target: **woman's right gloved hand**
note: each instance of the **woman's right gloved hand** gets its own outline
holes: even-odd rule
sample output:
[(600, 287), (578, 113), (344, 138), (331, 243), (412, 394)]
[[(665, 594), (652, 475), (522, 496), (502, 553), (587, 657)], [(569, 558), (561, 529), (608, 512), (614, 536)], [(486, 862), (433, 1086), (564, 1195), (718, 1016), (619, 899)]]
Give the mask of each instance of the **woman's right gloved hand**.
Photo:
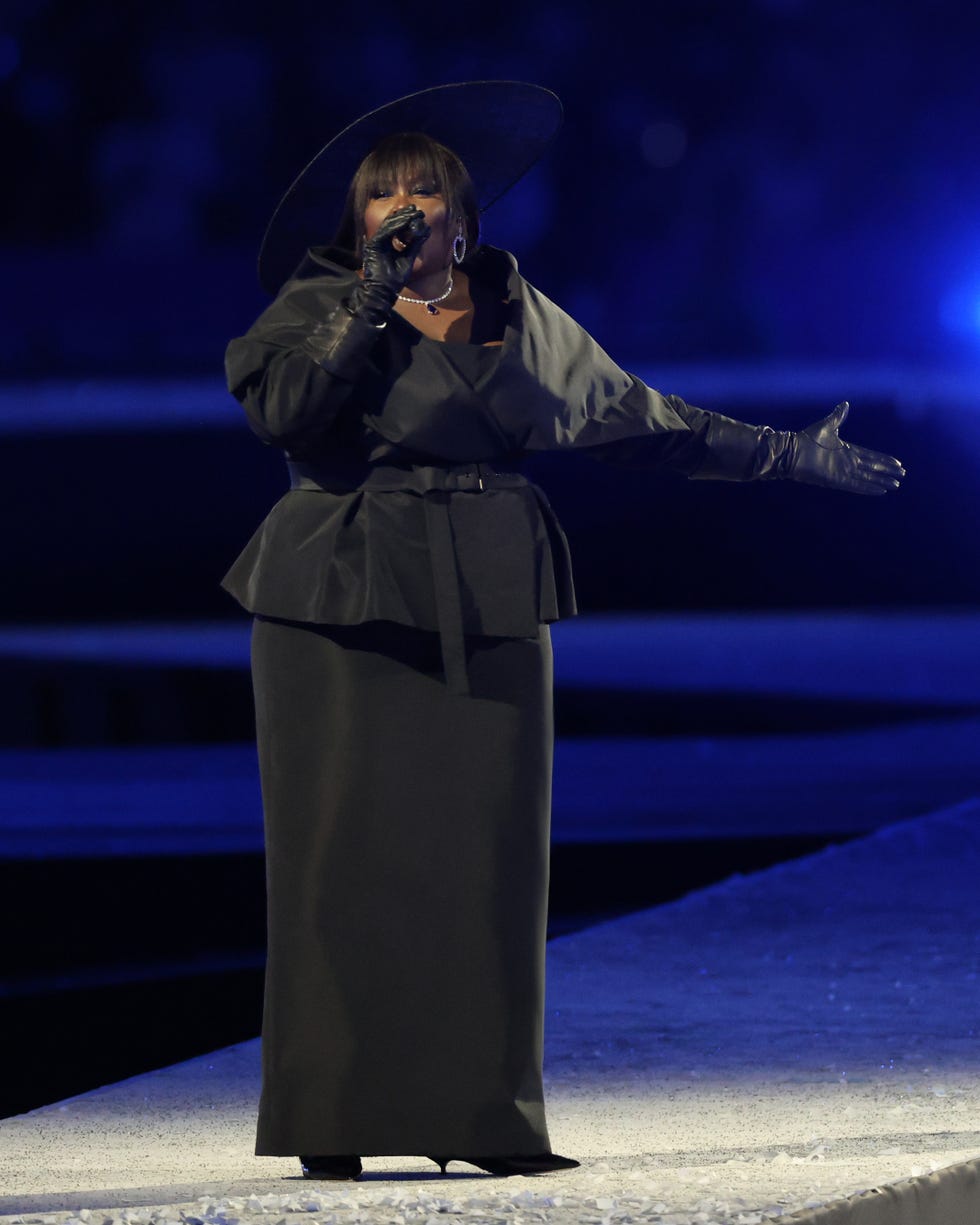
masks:
[(423, 211), (411, 204), (396, 210), (383, 220), (375, 233), (363, 246), (363, 278), (353, 289), (348, 299), (348, 310), (377, 327), (384, 325), (400, 291), (408, 281), (415, 260), (431, 232)]
[(373, 236), (365, 242), (363, 250), (363, 277), (354, 284), (345, 302), (319, 322), (300, 347), (326, 371), (348, 382), (355, 382), (378, 338), (379, 330), (385, 327), (397, 297), (409, 278), (414, 262), (431, 231), (422, 210), (409, 205), (395, 211), (384, 219)]

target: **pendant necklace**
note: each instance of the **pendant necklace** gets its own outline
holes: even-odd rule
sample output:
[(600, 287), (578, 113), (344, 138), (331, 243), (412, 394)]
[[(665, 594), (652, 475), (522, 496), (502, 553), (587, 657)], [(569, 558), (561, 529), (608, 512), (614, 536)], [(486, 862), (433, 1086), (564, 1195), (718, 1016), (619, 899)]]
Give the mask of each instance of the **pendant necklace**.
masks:
[(424, 306), (430, 315), (437, 315), (439, 312), (436, 304), (445, 300), (452, 292), (454, 287), (452, 271), (450, 268), (448, 288), (439, 296), (427, 300), (406, 296), (402, 294), (397, 295), (398, 300), (408, 303), (416, 305)]

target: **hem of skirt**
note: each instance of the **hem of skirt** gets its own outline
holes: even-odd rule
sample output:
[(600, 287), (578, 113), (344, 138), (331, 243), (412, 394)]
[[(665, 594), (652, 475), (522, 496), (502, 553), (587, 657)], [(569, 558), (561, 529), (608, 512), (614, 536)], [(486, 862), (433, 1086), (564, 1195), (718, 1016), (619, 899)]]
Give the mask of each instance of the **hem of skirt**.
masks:
[[(441, 1149), (434, 1145), (430, 1151), (424, 1153), (401, 1149), (385, 1148), (359, 1149), (355, 1155), (362, 1157), (417, 1157), (432, 1160), (432, 1153), (444, 1153), (445, 1146)], [(470, 1156), (491, 1157), (534, 1156), (551, 1153), (550, 1147), (532, 1146), (526, 1147), (511, 1147), (504, 1151), (482, 1152)], [(286, 1159), (299, 1159), (299, 1153), (275, 1151), (256, 1148), (255, 1155), (261, 1157), (276, 1157)], [(451, 1153), (448, 1160), (465, 1162), (471, 1158)]]

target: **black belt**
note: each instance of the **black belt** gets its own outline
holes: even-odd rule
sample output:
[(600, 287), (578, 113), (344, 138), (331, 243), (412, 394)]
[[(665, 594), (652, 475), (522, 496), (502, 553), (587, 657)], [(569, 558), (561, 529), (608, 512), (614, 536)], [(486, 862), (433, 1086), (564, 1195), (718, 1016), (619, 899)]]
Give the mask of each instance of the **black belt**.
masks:
[(288, 460), (291, 488), (343, 493), (363, 489), (373, 491), (410, 491), (423, 496), (428, 545), (432, 567), (437, 620), (444, 673), (448, 689), (455, 694), (468, 695), (470, 690), (466, 666), (465, 641), (458, 568), (449, 513), (449, 496), (459, 492), (481, 493), (492, 488), (513, 488), (527, 485), (526, 478), (514, 471), (501, 471), (498, 467), (483, 463), (402, 466), (357, 464), (329, 466)]

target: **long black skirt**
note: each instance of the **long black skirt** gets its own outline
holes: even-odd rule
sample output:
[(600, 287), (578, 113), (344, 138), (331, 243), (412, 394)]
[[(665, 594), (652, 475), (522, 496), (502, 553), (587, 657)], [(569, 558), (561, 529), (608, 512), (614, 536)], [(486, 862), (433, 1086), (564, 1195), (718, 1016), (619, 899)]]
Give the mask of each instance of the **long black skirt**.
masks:
[(552, 659), (547, 626), (537, 639), (467, 638), (470, 696), (452, 695), (443, 680), (437, 635), (381, 621), (350, 627), (305, 625), (258, 618), (253, 629), (253, 676), (266, 832), (269, 940), (263, 1031), (263, 1083), (256, 1150), (259, 1155), (334, 1154), (516, 1154), (549, 1151), (541, 1079), (552, 746)]

